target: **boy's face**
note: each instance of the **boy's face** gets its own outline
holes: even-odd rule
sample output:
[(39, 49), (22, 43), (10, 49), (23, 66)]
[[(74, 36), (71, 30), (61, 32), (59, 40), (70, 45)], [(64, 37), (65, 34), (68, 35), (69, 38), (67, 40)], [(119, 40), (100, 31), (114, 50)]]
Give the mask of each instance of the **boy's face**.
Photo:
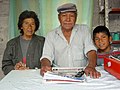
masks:
[(109, 36), (104, 33), (100, 32), (101, 33), (96, 33), (94, 40), (94, 42), (97, 48), (103, 51), (104, 52), (109, 52), (111, 48), (110, 43), (112, 40), (112, 38), (111, 37), (107, 37)]

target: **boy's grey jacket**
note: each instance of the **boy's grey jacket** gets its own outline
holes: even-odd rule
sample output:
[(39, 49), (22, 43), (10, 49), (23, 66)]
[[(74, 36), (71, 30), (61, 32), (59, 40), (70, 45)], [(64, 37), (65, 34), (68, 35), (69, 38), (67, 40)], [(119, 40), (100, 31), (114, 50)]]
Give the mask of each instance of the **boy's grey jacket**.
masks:
[[(15, 64), (19, 62), (20, 60), (21, 62), (23, 58), (22, 54), (22, 50), (20, 44), (20, 36), (17, 37), (9, 41), (8, 42), (6, 48), (4, 52), (2, 63), (2, 69), (5, 75), (8, 74), (11, 70), (15, 70), (14, 69)], [(30, 42), (26, 56), (26, 61), (27, 59), (26, 63), (27, 67), (30, 67), (28, 68), (33, 69), (37, 67), (38, 68), (40, 68), (40, 58), (42, 55), (43, 48), (45, 39), (44, 37), (36, 35), (33, 35), (33, 37), (31, 41)]]

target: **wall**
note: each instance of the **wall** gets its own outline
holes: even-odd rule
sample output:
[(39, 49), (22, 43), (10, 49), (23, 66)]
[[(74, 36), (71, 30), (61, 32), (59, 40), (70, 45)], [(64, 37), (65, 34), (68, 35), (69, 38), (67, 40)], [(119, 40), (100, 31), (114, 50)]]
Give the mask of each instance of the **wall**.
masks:
[(9, 0), (0, 0), (0, 78), (1, 80), (4, 76), (3, 73), (1, 69), (2, 64), (1, 63), (3, 55), (4, 50), (6, 45), (6, 43), (8, 40), (8, 23), (9, 9)]
[[(100, 15), (100, 10), (99, 1), (101, 1), (101, 5), (104, 6), (104, 0), (94, 0), (94, 8), (93, 12), (94, 10), (93, 17), (93, 21), (92, 26), (93, 24), (93, 30), (96, 26), (100, 25), (104, 25), (104, 13), (101, 13)], [(109, 14), (108, 16), (109, 24), (109, 28), (111, 32), (113, 32), (120, 31), (120, 13), (116, 14)], [(120, 8), (120, 0), (108, 0), (108, 6), (109, 10), (111, 8)]]

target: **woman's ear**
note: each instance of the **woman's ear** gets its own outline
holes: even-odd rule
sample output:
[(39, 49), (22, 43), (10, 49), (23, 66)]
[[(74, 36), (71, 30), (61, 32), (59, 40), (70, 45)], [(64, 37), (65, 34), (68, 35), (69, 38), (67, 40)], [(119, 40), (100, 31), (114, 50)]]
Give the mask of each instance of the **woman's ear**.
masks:
[(23, 29), (23, 27), (20, 28)]

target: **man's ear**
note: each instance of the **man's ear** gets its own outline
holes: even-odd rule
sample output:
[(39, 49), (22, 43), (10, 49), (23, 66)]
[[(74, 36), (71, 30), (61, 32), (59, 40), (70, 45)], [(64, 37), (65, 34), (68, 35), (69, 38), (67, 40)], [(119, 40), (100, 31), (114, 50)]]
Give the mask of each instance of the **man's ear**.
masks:
[(58, 14), (58, 20), (60, 20), (60, 14)]

